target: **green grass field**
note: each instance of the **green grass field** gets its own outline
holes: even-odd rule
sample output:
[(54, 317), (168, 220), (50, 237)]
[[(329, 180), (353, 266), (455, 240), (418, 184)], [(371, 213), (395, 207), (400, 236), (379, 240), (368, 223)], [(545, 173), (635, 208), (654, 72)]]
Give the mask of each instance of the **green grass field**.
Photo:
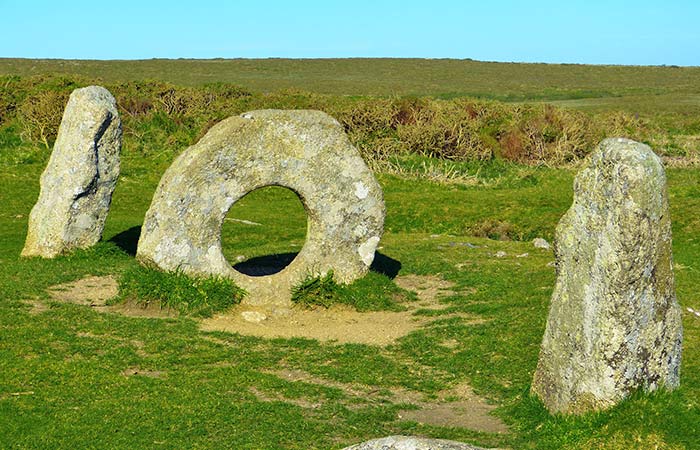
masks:
[[(338, 448), (367, 438), (400, 433), (459, 439), (483, 445), (521, 448), (697, 448), (700, 418), (700, 319), (686, 312), (685, 307), (700, 309), (700, 250), (696, 232), (700, 226), (700, 170), (675, 168), (669, 172), (678, 296), (684, 310), (685, 339), (681, 389), (669, 394), (637, 395), (608, 412), (575, 418), (551, 417), (528, 393), (554, 280), (551, 251), (536, 250), (528, 240), (535, 236), (551, 237), (558, 218), (571, 203), (572, 171), (511, 166), (472, 168), (478, 182), (471, 186), (438, 184), (417, 179), (380, 175), (388, 210), (386, 229), (380, 252), (400, 264), (399, 275), (415, 274), (435, 276), (454, 283), (453, 294), (443, 299), (445, 310), (415, 312), (428, 315), (431, 320), (390, 346), (324, 343), (306, 339), (265, 339), (221, 332), (200, 332), (195, 318), (130, 318), (51, 300), (47, 287), (91, 275), (118, 274), (137, 266), (129, 250), (136, 236), (129, 231), (140, 225), (160, 173), (146, 161), (126, 160), (102, 243), (93, 249), (53, 260), (20, 259), (28, 213), (36, 197), (42, 163), (3, 166), (0, 172), (2, 199), (0, 203), (0, 448), (153, 448)], [(235, 217), (264, 224), (257, 228), (234, 222), (224, 230), (226, 254), (254, 256), (285, 252), (304, 239), (304, 214), (294, 197), (273, 189), (250, 196), (235, 209)], [(398, 418), (397, 411), (408, 406), (388, 397), (353, 395), (336, 384), (373, 392), (401, 389), (429, 399), (463, 382), (496, 407), (495, 414), (510, 427), (507, 433), (478, 432), (463, 428), (430, 426)], [(482, 230), (495, 222), (523, 241), (504, 241), (470, 236), (470, 230)], [(286, 370), (304, 371), (313, 381), (291, 381), (278, 374)], [(280, 211), (289, 211), (291, 229), (282, 234)], [(382, 286), (392, 281), (374, 274), (369, 285)], [(47, 306), (44, 310), (32, 311), (37, 301)], [(504, 258), (493, 257), (500, 250), (507, 252)]]
[[(381, 129), (385, 111), (403, 103), (373, 96), (424, 95), (447, 98), (469, 94), (512, 103), (486, 103), (485, 110), (520, 111), (519, 101), (546, 101), (601, 113), (655, 111), (645, 119), (667, 130), (664, 140), (674, 137), (672, 124), (682, 119), (685, 139), (699, 134), (700, 68), (503, 64), (445, 60), (246, 60), (105, 62), (1, 59), (0, 74), (10, 75), (0, 92), (0, 448), (169, 448), (336, 449), (372, 438), (395, 434), (412, 434), (459, 440), (483, 446), (520, 449), (700, 449), (700, 319), (685, 308), (700, 309), (700, 168), (668, 168), (677, 295), (683, 310), (684, 346), (681, 387), (674, 392), (638, 393), (609, 411), (570, 418), (551, 416), (529, 392), (555, 279), (552, 251), (535, 249), (530, 240), (541, 236), (551, 241), (557, 221), (570, 205), (575, 166), (520, 165), (501, 158), (444, 160), (428, 157), (433, 152), (400, 152), (374, 161), (387, 206), (387, 218), (374, 272), (352, 286), (327, 288), (334, 300), (367, 312), (407, 316), (415, 323), (408, 333), (388, 344), (325, 341), (303, 337), (270, 338), (225, 331), (204, 331), (197, 316), (135, 317), (59, 300), (54, 286), (92, 276), (139, 276), (134, 254), (138, 231), (159, 179), (176, 154), (199, 138), (210, 120), (256, 107), (305, 107), (323, 105), (347, 115), (341, 118), (367, 157), (376, 144), (396, 137)], [(14, 77), (61, 72), (106, 80), (120, 87), (125, 130), (121, 173), (102, 240), (95, 248), (50, 260), (20, 258), (30, 210), (38, 196), (39, 178), (50, 153), (26, 122), (31, 116), (16, 113), (43, 95), (59, 95), (45, 105), (55, 105), (76, 83), (73, 78), (49, 78), (36, 84)], [(297, 198), (284, 188), (270, 188), (246, 196), (230, 211), (222, 233), (224, 252), (229, 261), (295, 252), (304, 241), (306, 216)], [(505, 430), (430, 424), (413, 418), (416, 412), (463, 400), (464, 385), (493, 409), (487, 417), (502, 422)], [(185, 102), (184, 112), (162, 110), (173, 105), (170, 87), (118, 83), (146, 78), (194, 86), (214, 81), (233, 83), (258, 94), (244, 96), (223, 86), (215, 111)], [(450, 287), (429, 308), (396, 281), (413, 277)], [(182, 96), (214, 92), (178, 88), (171, 91)], [(277, 89), (294, 89), (331, 94), (320, 97)], [(23, 86), (22, 99), (14, 98), (13, 83)], [(142, 279), (138, 288), (165, 281)], [(554, 115), (545, 107), (535, 121)], [(400, 138), (409, 127), (393, 129)], [(419, 139), (428, 127), (414, 132)], [(143, 86), (153, 90), (138, 96)], [(139, 110), (149, 100), (152, 109)]]

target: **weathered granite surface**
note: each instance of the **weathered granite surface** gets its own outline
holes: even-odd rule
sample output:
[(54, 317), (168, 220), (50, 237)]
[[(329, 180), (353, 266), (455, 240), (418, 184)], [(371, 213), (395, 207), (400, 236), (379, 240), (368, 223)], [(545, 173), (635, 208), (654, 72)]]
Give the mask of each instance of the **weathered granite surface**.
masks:
[[(214, 126), (200, 141), (183, 152), (166, 172), (161, 180), (146, 216), (138, 246), (137, 257), (141, 262), (169, 271), (179, 269), (192, 275), (214, 274), (231, 278), (249, 293), (244, 302), (254, 304), (289, 304), (291, 287), (309, 275), (321, 276), (332, 270), (337, 282), (348, 283), (366, 274), (373, 259), (375, 250), (382, 234), (385, 211), (381, 188), (338, 122), (326, 114), (318, 111), (260, 110), (231, 117)], [(308, 228), (306, 242), (293, 262), (279, 273), (260, 277), (247, 276), (235, 270), (222, 254), (221, 243), (222, 223), (231, 206), (244, 195), (256, 189), (272, 185), (285, 186), (298, 194), (308, 214)]]
[(665, 173), (661, 161), (648, 146), (624, 138), (605, 139), (589, 158), (587, 164), (575, 179), (573, 204), (558, 224), (554, 242), (557, 265), (557, 278), (532, 391), (541, 398), (551, 412), (579, 413), (611, 407), (637, 389), (649, 391), (664, 387), (672, 389), (679, 385), (682, 333), (680, 309), (675, 296), (671, 243), (671, 222), (669, 213)]
[(391, 436), (383, 438), (376, 439), (344, 448), (343, 450), (486, 450), (484, 448), (454, 441), (407, 436)]
[(122, 130), (115, 99), (106, 89), (97, 85), (74, 90), (68, 101), (49, 162), (41, 177), (39, 197), (29, 216), (28, 232), (22, 256), (38, 256), (50, 258), (77, 248), (87, 248), (98, 242), (102, 233), (119, 173)]

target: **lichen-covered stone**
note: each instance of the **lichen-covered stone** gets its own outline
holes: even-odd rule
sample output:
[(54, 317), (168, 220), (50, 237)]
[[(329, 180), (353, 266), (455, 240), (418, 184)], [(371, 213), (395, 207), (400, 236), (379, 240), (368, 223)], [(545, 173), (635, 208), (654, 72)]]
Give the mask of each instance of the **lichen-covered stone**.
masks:
[(576, 413), (609, 408), (637, 389), (649, 391), (664, 387), (672, 389), (679, 385), (682, 332), (680, 309), (675, 296), (672, 266), (671, 233), (665, 174), (661, 161), (648, 146), (625, 139), (605, 139), (590, 157), (585, 167), (575, 178), (573, 204), (557, 226), (554, 245), (557, 264), (557, 278), (532, 391), (541, 398), (551, 412)]
[(28, 232), (22, 256), (38, 256), (50, 258), (77, 248), (87, 248), (98, 242), (101, 237), (119, 172), (119, 159), (122, 131), (115, 98), (105, 89), (97, 85), (74, 90), (66, 106), (50, 160), (41, 177), (39, 197), (29, 216)]
[(469, 444), (448, 440), (427, 438), (408, 436), (390, 436), (388, 437), (371, 440), (344, 448), (343, 450), (486, 450), (481, 447), (477, 447)]
[[(289, 304), (291, 287), (309, 276), (320, 276), (332, 271), (337, 282), (349, 283), (367, 273), (383, 230), (384, 206), (381, 188), (337, 121), (320, 111), (262, 110), (228, 118), (215, 126), (196, 144), (184, 151), (164, 174), (146, 216), (138, 246), (137, 257), (140, 261), (170, 271), (179, 269), (193, 275), (214, 274), (231, 278), (249, 293), (245, 301), (252, 304)], [(261, 277), (251, 277), (234, 270), (221, 252), (221, 228), (226, 214), (236, 201), (253, 190), (270, 185), (285, 186), (298, 194), (308, 214), (308, 226), (306, 242), (293, 262), (279, 273)]]

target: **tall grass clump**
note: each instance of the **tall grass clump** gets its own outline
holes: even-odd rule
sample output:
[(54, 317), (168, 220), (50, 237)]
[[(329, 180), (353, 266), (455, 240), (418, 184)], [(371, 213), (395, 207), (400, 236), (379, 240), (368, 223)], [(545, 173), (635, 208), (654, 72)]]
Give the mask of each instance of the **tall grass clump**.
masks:
[(333, 277), (333, 272), (329, 271), (326, 275), (319, 276), (309, 275), (292, 288), (291, 299), (293, 304), (304, 309), (328, 308), (336, 304), (341, 304), (351, 307), (360, 312), (385, 310), (400, 311), (406, 309), (400, 303), (413, 300), (415, 295), (399, 287), (387, 276), (383, 274), (372, 272), (350, 284), (338, 284)]
[(333, 272), (329, 271), (326, 275), (320, 276), (315, 276), (309, 275), (291, 289), (291, 300), (293, 304), (305, 309), (314, 309), (318, 307), (328, 308), (333, 304), (337, 302), (341, 294), (340, 287), (333, 279)]
[(124, 300), (133, 302), (144, 307), (155, 304), (161, 307), (175, 310), (181, 314), (203, 317), (209, 317), (214, 313), (223, 311), (239, 303), (245, 295), (245, 291), (238, 287), (232, 280), (216, 276), (204, 277), (191, 277), (180, 271), (164, 272), (151, 268), (137, 266), (124, 272), (119, 281), (120, 297)]

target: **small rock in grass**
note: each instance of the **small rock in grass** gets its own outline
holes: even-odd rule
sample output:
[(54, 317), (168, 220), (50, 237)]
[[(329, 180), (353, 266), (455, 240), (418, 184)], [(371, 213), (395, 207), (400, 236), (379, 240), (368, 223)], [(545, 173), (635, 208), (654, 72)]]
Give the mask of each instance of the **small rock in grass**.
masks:
[(266, 315), (260, 312), (256, 311), (245, 311), (241, 313), (241, 316), (245, 321), (253, 323), (259, 323), (267, 319)]
[(290, 316), (292, 314), (292, 310), (290, 308), (284, 307), (276, 307), (272, 309), (271, 313), (273, 317), (277, 317), (277, 318)]
[(528, 257), (529, 255), (529, 253), (525, 252), (527, 253), (523, 253), (515, 256), (517, 257), (515, 258), (521, 258)]
[(498, 251), (495, 255), (495, 257), (499, 258), (503, 258), (503, 257), (507, 256), (507, 253), (504, 251)]
[(533, 244), (535, 248), (546, 249), (550, 249), (550, 245), (545, 239), (541, 238), (537, 238), (533, 240)]

